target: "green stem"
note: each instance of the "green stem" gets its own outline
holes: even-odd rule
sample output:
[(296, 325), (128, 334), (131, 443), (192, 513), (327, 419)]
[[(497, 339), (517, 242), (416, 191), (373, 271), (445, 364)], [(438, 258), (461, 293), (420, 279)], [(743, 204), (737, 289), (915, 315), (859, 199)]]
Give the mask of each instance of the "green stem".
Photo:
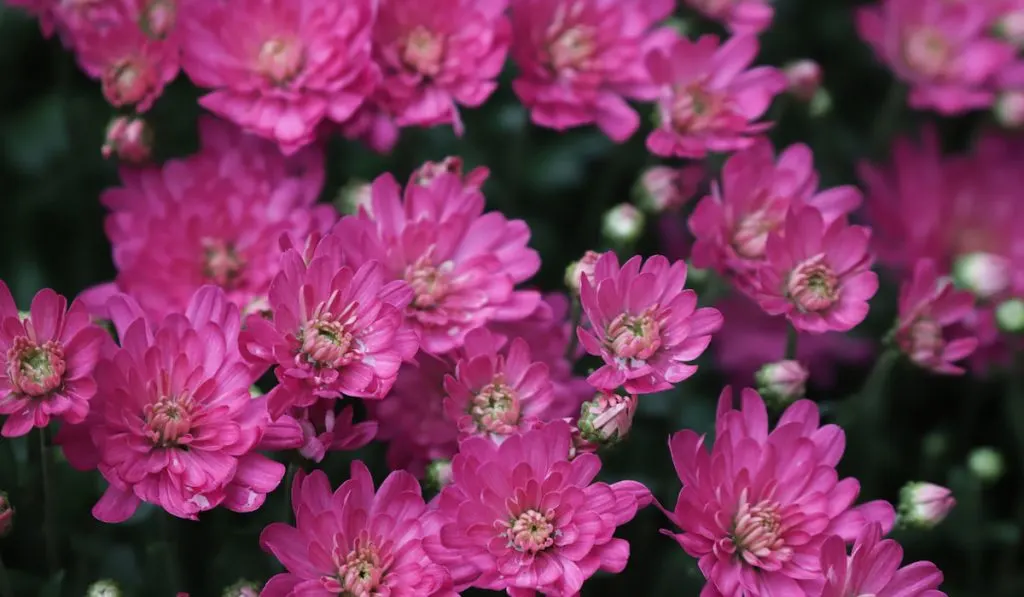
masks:
[(868, 420), (874, 420), (878, 422), (884, 422), (887, 411), (885, 401), (887, 394), (886, 387), (891, 373), (900, 356), (900, 351), (890, 348), (884, 351), (875, 364), (858, 397), (860, 403), (862, 418)]
[[(1009, 372), (1008, 391), (1005, 400), (1006, 413), (1012, 427), (1017, 446), (1019, 463), (1024, 467), (1024, 376), (1020, 375), (1024, 367), (1024, 350), (1018, 350), (1015, 356), (1014, 361)], [(1024, 500), (1019, 500), (1019, 507), (1017, 511), (1017, 518), (1018, 538), (1013, 548), (1007, 550), (1006, 560), (1004, 566), (1011, 569), (1016, 561), (1021, 548), (1021, 544), (1024, 540)]]
[(856, 396), (846, 412), (848, 420), (843, 422), (844, 427), (854, 423), (858, 432), (850, 435), (849, 439), (858, 452), (863, 453), (866, 466), (862, 476), (865, 497), (879, 494), (879, 482), (883, 477), (887, 452), (886, 439), (888, 435), (888, 410), (886, 400), (888, 395), (887, 386), (893, 370), (901, 355), (897, 349), (890, 348), (883, 351), (870, 373), (861, 390)]
[(39, 428), (38, 433), (40, 453), (41, 489), (43, 499), (44, 517), (44, 537), (47, 563), (51, 574), (56, 574), (60, 568), (60, 560), (56, 540), (53, 500), (55, 495), (52, 475), (54, 464), (48, 442), (46, 428)]
[(893, 80), (886, 95), (882, 106), (876, 113), (876, 118), (872, 127), (870, 141), (873, 154), (881, 153), (888, 146), (890, 138), (899, 124), (901, 114), (905, 105), (905, 89), (899, 81)]
[(183, 581), (180, 567), (179, 544), (177, 528), (179, 523), (177, 518), (172, 515), (163, 512), (159, 522), (161, 537), (165, 546), (165, 564), (167, 577), (167, 581), (176, 590), (181, 590), (183, 587)]
[(566, 359), (571, 363), (576, 363), (576, 354), (579, 342), (578, 337), (577, 330), (580, 324), (582, 317), (582, 308), (579, 296), (578, 294), (573, 297), (571, 307), (571, 318), (570, 341), (565, 354)]
[(7, 570), (7, 569), (1, 557), (0, 560), (0, 597), (14, 597), (15, 595)]
[(799, 336), (796, 328), (790, 325), (787, 330), (787, 336), (785, 352), (784, 356), (785, 360), (795, 360), (797, 353)]

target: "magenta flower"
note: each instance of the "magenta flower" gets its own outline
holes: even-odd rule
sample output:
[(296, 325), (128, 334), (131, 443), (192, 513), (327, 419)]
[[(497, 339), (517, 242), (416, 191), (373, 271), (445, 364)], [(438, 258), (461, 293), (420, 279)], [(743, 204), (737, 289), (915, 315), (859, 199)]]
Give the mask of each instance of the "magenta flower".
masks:
[(218, 2), (193, 2), (182, 16), (183, 46), (182, 67), (196, 85), (215, 90), (199, 100), (201, 105), (252, 133), (275, 141), (289, 154), (315, 141), (318, 126), (325, 121), (344, 123), (352, 117), (379, 82), (380, 73), (372, 61), (372, 29), (378, 3), (373, 0), (356, 0), (338, 3), (318, 0), (226, 0)]
[(672, 35), (668, 29), (655, 30), (655, 26), (672, 12), (673, 4), (670, 0), (587, 0), (568, 2), (561, 0), (512, 0), (511, 5), (513, 36), (512, 56), (520, 72), (513, 84), (514, 91), (530, 112), (533, 122), (540, 126), (561, 130), (595, 123), (612, 141), (623, 142), (639, 128), (639, 115), (627, 104), (627, 99), (650, 101), (658, 96), (644, 65), (644, 55)]
[(511, 37), (508, 19), (504, 15), (508, 0), (383, 0), (374, 29), (374, 55), (384, 77), (375, 99), (399, 126), (432, 126), (451, 123), (458, 135), (464, 131), (457, 106), (480, 107), (497, 87), (496, 79), (503, 67)]
[(109, 343), (109, 336), (100, 328), (94, 325), (84, 305), (76, 301), (68, 310), (66, 299), (49, 289), (40, 290), (33, 299), (28, 316), (23, 321), (6, 283), (0, 280), (0, 365), (0, 414), (7, 415), (1, 434), (7, 438), (25, 435), (34, 428), (45, 428), (54, 417), (72, 425), (84, 421), (90, 409), (90, 401), (96, 393), (94, 370), (105, 342)]
[[(136, 303), (126, 296), (114, 297), (109, 304), (122, 346), (101, 360), (97, 370), (98, 391), (95, 403), (98, 416), (86, 427), (99, 457), (98, 468), (110, 485), (93, 510), (94, 517), (108, 524), (127, 520), (142, 501), (158, 505), (176, 517), (196, 519), (197, 514), (220, 505), (237, 512), (255, 511), (284, 476), (284, 466), (255, 452), (270, 421), (265, 398), (253, 398), (248, 390), (257, 378), (238, 354), (239, 313), (218, 288), (207, 286), (198, 291), (184, 314), (172, 314), (156, 325), (150, 323)], [(63, 443), (68, 454), (74, 444)]]
[(454, 174), (443, 173), (427, 185), (409, 184), (404, 192), (391, 175), (383, 175), (373, 183), (371, 210), (340, 220), (333, 233), (343, 245), (349, 263), (358, 264), (370, 259), (380, 261), (390, 278), (407, 281), (413, 290), (414, 298), (406, 310), (407, 321), (418, 331), (422, 349), (439, 355), (461, 346), (468, 332), (494, 321), (514, 321), (528, 316), (536, 309), (541, 296), (537, 292), (516, 290), (515, 285), (528, 279), (540, 268), (539, 254), (527, 247), (530, 232), (524, 221), (508, 221), (497, 212), (483, 214), (484, 199), (480, 192)]
[(978, 339), (961, 331), (959, 335), (949, 337), (949, 328), (970, 316), (974, 307), (974, 298), (970, 293), (957, 290), (949, 278), (940, 278), (934, 262), (922, 259), (915, 266), (911, 278), (905, 281), (900, 290), (899, 303), (899, 317), (893, 339), (899, 347), (915, 364), (937, 373), (961, 374), (965, 371), (954, 363), (970, 356), (978, 346)]
[(835, 467), (842, 455), (845, 442), (843, 431), (836, 425), (820, 427), (817, 405), (802, 399), (785, 410), (774, 430), (769, 431), (767, 410), (761, 397), (751, 389), (742, 390), (742, 409), (734, 410), (732, 389), (726, 386), (719, 399), (714, 446), (707, 451), (704, 437), (688, 429), (672, 435), (669, 444), (675, 469), (683, 484), (673, 511), (665, 513), (682, 532), (662, 531), (672, 536), (697, 563), (708, 581), (701, 597), (753, 597), (761, 595), (819, 595), (825, 578), (818, 564), (822, 546), (830, 536), (839, 536), (841, 541), (852, 542), (869, 523), (878, 522), (889, 530), (896, 515), (891, 505), (881, 500), (854, 507), (860, 484), (853, 478), (838, 480)]
[(862, 322), (868, 313), (868, 301), (878, 289), (878, 277), (870, 268), (874, 260), (868, 249), (871, 229), (848, 225), (844, 218), (826, 226), (820, 211), (812, 206), (791, 212), (784, 223), (784, 233), (770, 235), (766, 248), (766, 263), (758, 272), (758, 302), (769, 315), (784, 314), (797, 330), (813, 333), (833, 331), (848, 331)]
[(474, 587), (507, 592), (514, 597), (533, 595), (534, 591), (565, 597), (577, 595), (584, 582), (598, 570), (621, 572), (630, 554), (627, 541), (612, 537), (616, 528), (632, 519), (638, 510), (652, 501), (648, 489), (635, 481), (623, 481), (610, 485), (592, 482), (600, 468), (600, 460), (595, 454), (582, 454), (570, 461), (568, 457), (573, 440), (569, 424), (557, 421), (513, 436), (499, 445), (483, 437), (465, 439), (452, 463), (452, 479), (436, 500), (436, 515), (442, 525), (439, 532), (425, 539), (424, 546), (433, 559), (450, 570), (457, 590)]
[(900, 79), (910, 85), (909, 105), (915, 108), (930, 108), (947, 115), (959, 114), (973, 109), (990, 107), (995, 98), (995, 76), (1015, 59), (1016, 49), (1012, 44), (989, 37), (991, 18), (989, 3), (963, 2), (949, 2), (945, 0), (880, 0), (877, 4), (860, 8), (855, 15), (859, 34)]
[(757, 34), (769, 28), (773, 20), (774, 12), (769, 0), (685, 0), (685, 4), (696, 10), (707, 17), (724, 24), (728, 27), (729, 31), (735, 34)]
[(875, 522), (866, 526), (857, 538), (851, 556), (847, 556), (847, 538), (836, 536), (829, 538), (822, 547), (820, 566), (826, 582), (821, 597), (856, 597), (864, 595), (873, 595), (877, 597), (946, 597), (946, 593), (938, 590), (943, 580), (943, 573), (931, 562), (918, 562), (902, 567), (903, 550), (895, 540), (889, 539), (883, 540), (883, 527)]
[(276, 374), (281, 383), (268, 397), (270, 410), (275, 419), (289, 408), (312, 406), (318, 398), (336, 398), (342, 395), (380, 400), (389, 393), (403, 361), (411, 360), (418, 348), (415, 332), (403, 324), (402, 312), (413, 297), (409, 285), (402, 281), (387, 281), (380, 263), (368, 262), (355, 269), (343, 265), (343, 249), (336, 238), (327, 236), (318, 244), (308, 264), (297, 250), (291, 249), (282, 256), (281, 270), (271, 287), (269, 298), (271, 317), (255, 314), (248, 317), (240, 344), (243, 354), (253, 362), (276, 366)]
[(432, 562), (422, 547), (425, 538), (437, 532), (430, 525), (420, 487), (414, 477), (402, 471), (392, 472), (376, 491), (369, 471), (361, 461), (353, 461), (349, 480), (332, 493), (327, 475), (320, 471), (297, 474), (292, 489), (292, 500), (296, 521), (295, 526), (277, 522), (266, 527), (259, 538), (261, 547), (276, 557), (288, 571), (272, 577), (260, 593), (264, 597), (328, 597), (336, 595), (411, 597), (458, 597), (451, 587), (451, 580), (444, 568)]
[(598, 260), (592, 280), (586, 277), (581, 280), (581, 304), (589, 326), (577, 329), (579, 341), (588, 353), (602, 357), (605, 364), (590, 375), (588, 380), (595, 388), (613, 390), (623, 385), (627, 392), (641, 394), (663, 391), (693, 375), (697, 367), (688, 363), (701, 355), (722, 323), (721, 313), (711, 308), (697, 308), (696, 292), (684, 288), (687, 270), (683, 261), (670, 264), (664, 256), (654, 256), (644, 262), (640, 256), (633, 257), (620, 268), (616, 255), (609, 251)]
[(754, 36), (736, 36), (721, 44), (716, 36), (706, 35), (695, 41), (679, 37), (671, 44), (650, 53), (646, 60), (653, 81), (659, 88), (658, 110), (659, 124), (647, 139), (647, 147), (654, 154), (667, 157), (702, 158), (709, 152), (726, 152), (751, 147), (757, 135), (771, 127), (770, 123), (755, 123), (768, 109), (774, 97), (787, 89), (786, 76), (774, 67), (749, 68), (758, 53), (759, 45)]

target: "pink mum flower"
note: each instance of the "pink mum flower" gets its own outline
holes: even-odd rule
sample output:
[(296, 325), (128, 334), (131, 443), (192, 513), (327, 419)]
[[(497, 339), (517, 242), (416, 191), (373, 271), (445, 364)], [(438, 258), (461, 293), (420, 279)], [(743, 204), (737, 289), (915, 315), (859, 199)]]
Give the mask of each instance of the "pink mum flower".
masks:
[(374, 28), (374, 55), (384, 77), (375, 98), (394, 119), (397, 126), (432, 126), (451, 123), (458, 135), (464, 131), (457, 106), (480, 107), (497, 87), (496, 79), (504, 65), (510, 40), (510, 26), (504, 14), (508, 0), (383, 0)]
[(450, 570), (457, 590), (473, 587), (506, 591), (514, 597), (525, 597), (539, 591), (547, 595), (566, 597), (577, 595), (585, 580), (599, 569), (615, 573), (624, 569), (630, 552), (627, 541), (612, 537), (615, 529), (633, 518), (638, 510), (652, 501), (648, 489), (635, 481), (623, 481), (611, 485), (592, 482), (600, 468), (600, 460), (595, 454), (583, 454), (570, 461), (568, 457), (573, 440), (569, 424), (556, 422), (512, 436), (500, 445), (481, 437), (465, 439), (452, 463), (452, 480), (436, 499), (436, 515), (442, 525), (439, 532), (426, 538), (423, 545), (433, 559)]
[(350, 119), (377, 85), (381, 75), (371, 59), (373, 23), (376, 17), (378, 3), (373, 0), (356, 0), (338, 3), (318, 0), (228, 0), (217, 2), (192, 2), (182, 24), (184, 40), (182, 67), (197, 86), (216, 90), (200, 99), (200, 104), (248, 131), (277, 142), (288, 155), (315, 141), (318, 126), (324, 121), (343, 123)]
[(758, 272), (758, 302), (769, 315), (785, 315), (797, 330), (813, 333), (832, 331), (848, 331), (862, 322), (868, 313), (868, 301), (878, 289), (878, 276), (870, 270), (873, 258), (868, 249), (871, 233), (869, 228), (848, 225), (844, 218), (826, 225), (819, 209), (807, 207), (797, 211), (792, 211), (786, 220), (783, 233), (770, 235), (766, 248), (766, 263)]
[(699, 567), (708, 580), (701, 597), (754, 597), (762, 595), (819, 595), (825, 579), (818, 562), (823, 543), (834, 534), (851, 543), (869, 523), (880, 522), (888, 531), (896, 517), (892, 506), (882, 500), (851, 508), (859, 493), (859, 483), (853, 478), (838, 480), (835, 467), (844, 452), (844, 433), (836, 424), (820, 427), (817, 405), (802, 399), (785, 410), (774, 430), (769, 431), (767, 410), (761, 397), (753, 390), (743, 389), (741, 410), (734, 410), (732, 388), (726, 387), (719, 398), (714, 445), (709, 451), (704, 447), (705, 438), (688, 429), (672, 435), (669, 444), (674, 466), (683, 485), (673, 511), (665, 513), (682, 532), (662, 531), (675, 539), (689, 555), (699, 559)]
[(76, 301), (68, 310), (66, 299), (49, 289), (40, 290), (33, 299), (28, 316), (23, 321), (6, 283), (0, 280), (0, 365), (0, 414), (7, 415), (1, 434), (7, 438), (25, 435), (34, 428), (46, 428), (53, 416), (71, 424), (84, 421), (90, 408), (90, 401), (96, 393), (94, 370), (105, 342), (109, 342), (109, 335), (93, 323), (84, 305)]
[(378, 428), (377, 421), (367, 421), (354, 424), (354, 410), (352, 406), (346, 406), (340, 412), (336, 411), (337, 400), (331, 399), (320, 399), (313, 405), (304, 409), (295, 416), (302, 428), (304, 443), (299, 449), (300, 454), (306, 458), (318, 463), (322, 461), (328, 451), (351, 451), (364, 447), (374, 439)]
[(949, 277), (940, 278), (934, 262), (922, 259), (916, 264), (911, 278), (905, 281), (900, 290), (899, 301), (899, 317), (893, 339), (899, 347), (915, 364), (937, 373), (961, 374), (965, 371), (953, 363), (971, 355), (978, 346), (978, 338), (962, 333), (949, 338), (948, 328), (961, 322), (970, 315), (974, 307), (974, 297), (970, 293), (957, 290)]
[(574, 0), (512, 0), (511, 15), (514, 40), (511, 53), (520, 72), (513, 84), (514, 91), (530, 112), (533, 122), (541, 126), (562, 130), (594, 123), (612, 140), (622, 143), (639, 128), (639, 116), (627, 103), (627, 99), (650, 101), (658, 96), (644, 65), (643, 58), (647, 51), (665, 41), (671, 33), (668, 29), (654, 30), (656, 24), (670, 15), (674, 6), (672, 0)]
[(773, 67), (757, 67), (747, 70), (758, 54), (759, 44), (754, 36), (736, 36), (721, 44), (715, 35), (704, 35), (695, 42), (678, 36), (673, 43), (650, 53), (646, 60), (653, 82), (659, 87), (658, 114), (659, 125), (647, 138), (647, 147), (654, 154), (667, 157), (702, 158), (709, 152), (727, 152), (750, 147), (758, 135), (770, 127), (771, 123), (753, 123), (766, 112), (775, 96), (783, 92), (787, 86), (786, 76)]
[(380, 400), (389, 393), (402, 362), (411, 359), (418, 349), (415, 333), (403, 324), (402, 312), (412, 299), (412, 289), (403, 281), (387, 281), (382, 266), (376, 262), (366, 262), (356, 270), (343, 264), (343, 250), (336, 238), (328, 236), (321, 240), (308, 263), (297, 250), (291, 249), (282, 256), (281, 271), (272, 284), (269, 295), (270, 318), (255, 314), (248, 317), (240, 345), (244, 355), (254, 362), (277, 366), (276, 373), (281, 384), (269, 396), (270, 411), (275, 418), (291, 407), (310, 407), (319, 398), (336, 398), (342, 395)]
[(454, 174), (443, 173), (427, 185), (409, 184), (404, 192), (391, 175), (383, 175), (373, 182), (371, 211), (361, 211), (360, 216), (343, 218), (332, 232), (342, 241), (349, 263), (379, 260), (392, 279), (406, 280), (413, 289), (414, 299), (405, 311), (409, 323), (418, 331), (422, 349), (439, 355), (461, 346), (468, 332), (494, 321), (513, 321), (526, 317), (536, 309), (540, 296), (536, 291), (516, 291), (515, 285), (528, 279), (540, 268), (539, 254), (527, 247), (530, 232), (524, 221), (508, 221), (498, 212), (483, 214), (484, 197)]
[(862, 198), (859, 191), (853, 186), (843, 186), (819, 192), (818, 187), (819, 178), (814, 168), (812, 151), (806, 145), (796, 144), (785, 149), (776, 160), (771, 143), (765, 140), (728, 158), (723, 168), (721, 186), (713, 184), (711, 194), (700, 200), (689, 220), (689, 227), (695, 238), (692, 256), (694, 267), (713, 268), (721, 274), (736, 274), (739, 289), (751, 292), (750, 283), (743, 280), (764, 263), (768, 235), (780, 231), (790, 210), (812, 205), (821, 212), (826, 226), (859, 208)]
[(327, 475), (320, 471), (297, 474), (292, 489), (292, 500), (296, 521), (295, 526), (277, 522), (266, 527), (260, 537), (260, 546), (279, 560), (288, 571), (271, 578), (260, 594), (264, 597), (329, 597), (335, 595), (389, 595), (393, 597), (458, 597), (451, 587), (451, 580), (445, 569), (431, 561), (422, 547), (423, 540), (435, 532), (426, 516), (427, 511), (417, 479), (402, 471), (392, 472), (376, 491), (369, 471), (361, 461), (353, 461), (349, 480), (332, 493)]
[(644, 262), (640, 256), (634, 256), (620, 268), (617, 256), (610, 251), (599, 258), (592, 278), (582, 277), (581, 304), (589, 327), (580, 326), (577, 331), (579, 341), (588, 353), (602, 357), (605, 364), (590, 375), (588, 380), (595, 388), (613, 390), (623, 385), (627, 392), (641, 394), (663, 391), (693, 375), (697, 367), (688, 363), (701, 355), (722, 323), (721, 313), (711, 308), (698, 309), (696, 292), (684, 288), (687, 271), (685, 261), (671, 263), (664, 256), (654, 256)]
[(774, 12), (769, 0), (685, 0), (685, 4), (696, 10), (707, 17), (724, 24), (728, 27), (729, 31), (735, 34), (757, 34), (769, 28), (773, 20)]
[(863, 595), (874, 595), (878, 597), (946, 597), (946, 593), (938, 590), (943, 580), (943, 573), (931, 562), (918, 562), (902, 567), (903, 550), (895, 540), (889, 539), (883, 540), (883, 527), (875, 522), (866, 526), (857, 538), (851, 556), (847, 556), (847, 538), (836, 536), (830, 537), (824, 544), (821, 551), (820, 566), (826, 582), (821, 597), (857, 597)]
[(284, 466), (255, 452), (270, 421), (265, 398), (253, 398), (248, 391), (256, 377), (238, 354), (239, 313), (218, 288), (207, 286), (198, 291), (184, 314), (171, 314), (158, 324), (151, 324), (132, 300), (124, 295), (112, 299), (110, 307), (122, 346), (101, 360), (97, 370), (99, 416), (87, 428), (99, 455), (99, 469), (110, 485), (92, 512), (97, 519), (110, 524), (127, 520), (142, 501), (158, 505), (176, 517), (196, 519), (198, 513), (221, 505), (236, 512), (256, 511), (285, 474)]
[(860, 8), (855, 15), (859, 34), (900, 79), (910, 85), (909, 105), (915, 108), (932, 108), (943, 114), (950, 115), (990, 106), (995, 98), (994, 77), (1012, 62), (1017, 50), (1012, 44), (989, 37), (991, 22), (990, 9), (985, 2), (950, 2), (946, 0), (881, 0), (877, 4)]

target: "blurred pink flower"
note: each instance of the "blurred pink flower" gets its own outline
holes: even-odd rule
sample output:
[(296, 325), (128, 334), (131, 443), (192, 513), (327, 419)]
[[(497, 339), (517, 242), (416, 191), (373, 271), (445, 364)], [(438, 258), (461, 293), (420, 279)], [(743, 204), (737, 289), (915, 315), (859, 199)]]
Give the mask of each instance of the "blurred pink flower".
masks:
[(769, 28), (773, 20), (774, 12), (769, 0), (685, 0), (684, 3), (702, 14), (727, 26), (730, 31), (735, 34), (757, 34)]
[(853, 478), (838, 480), (835, 468), (843, 453), (844, 433), (837, 425), (820, 426), (817, 405), (802, 399), (785, 410), (774, 430), (769, 430), (768, 415), (764, 402), (754, 390), (743, 389), (741, 410), (734, 410), (732, 388), (726, 386), (719, 399), (714, 446), (708, 451), (704, 437), (688, 429), (672, 435), (669, 444), (674, 466), (683, 485), (673, 511), (664, 511), (681, 532), (662, 531), (676, 539), (688, 554), (699, 559), (698, 565), (708, 581), (701, 597), (728, 597), (768, 595), (818, 595), (826, 579), (818, 564), (822, 545), (830, 536), (839, 535), (840, 541), (853, 542), (868, 523), (879, 522), (888, 530), (893, 526), (895, 511), (887, 502), (877, 501), (854, 507), (860, 484)]
[(352, 0), (338, 3), (321, 0), (224, 0), (216, 2), (200, 0), (191, 2), (181, 16), (184, 39), (182, 67), (197, 86), (215, 90), (199, 100), (201, 105), (252, 133), (276, 141), (283, 151), (290, 154), (315, 141), (319, 124), (326, 121), (344, 123), (352, 117), (380, 81), (380, 72), (372, 60), (372, 28), (379, 4), (374, 0)]
[(785, 222), (783, 232), (770, 235), (766, 247), (766, 263), (758, 271), (757, 301), (768, 314), (786, 316), (797, 330), (813, 333), (851, 330), (864, 320), (869, 310), (868, 300), (878, 291), (878, 277), (870, 268), (874, 260), (869, 251), (870, 229), (858, 226), (849, 226), (843, 218), (826, 225), (820, 211), (812, 206), (791, 212)]
[(67, 300), (50, 289), (43, 289), (35, 295), (26, 318), (22, 319), (7, 285), (0, 280), (0, 397), (0, 414), (7, 415), (1, 434), (7, 438), (25, 435), (34, 428), (46, 428), (54, 417), (73, 425), (84, 421), (90, 409), (90, 402), (97, 390), (94, 373), (102, 348), (111, 341), (106, 332), (93, 323), (83, 303), (75, 301), (68, 310)]
[(672, 0), (511, 0), (511, 15), (513, 34), (512, 55), (520, 74), (513, 83), (513, 89), (530, 113), (534, 124), (559, 130), (595, 123), (612, 141), (623, 142), (639, 128), (639, 116), (626, 99), (650, 101), (658, 95), (643, 64), (645, 52), (670, 40), (671, 30), (654, 28), (658, 22), (669, 16), (673, 8)]
[(978, 346), (978, 339), (969, 333), (950, 331), (950, 327), (960, 323), (970, 315), (974, 307), (974, 298), (970, 293), (957, 290), (949, 277), (940, 277), (933, 261), (924, 259), (915, 264), (911, 277), (902, 283), (899, 298), (899, 316), (893, 339), (901, 350), (917, 365), (937, 373), (961, 374), (965, 371), (954, 363), (970, 356)]
[(582, 278), (581, 303), (585, 318), (577, 332), (580, 343), (588, 353), (602, 357), (605, 363), (587, 378), (594, 388), (612, 390), (622, 386), (630, 393), (644, 394), (663, 391), (693, 375), (697, 367), (688, 363), (702, 355), (712, 336), (722, 325), (721, 313), (711, 308), (697, 308), (697, 293), (684, 287), (686, 279), (686, 264), (680, 260), (671, 264), (664, 256), (653, 256), (645, 261), (636, 255), (620, 267), (616, 254), (608, 251), (597, 262), (592, 280)]
[(612, 537), (617, 527), (631, 520), (638, 510), (651, 502), (650, 492), (641, 484), (630, 480), (612, 484), (592, 483), (600, 468), (600, 460), (595, 454), (581, 454), (571, 461), (567, 459), (573, 442), (569, 424), (555, 422), (512, 436), (500, 445), (479, 436), (465, 440), (452, 463), (452, 482), (443, 489), (435, 502), (440, 531), (424, 539), (424, 547), (433, 559), (450, 570), (457, 590), (473, 587), (507, 592), (513, 597), (526, 597), (539, 591), (547, 595), (566, 597), (577, 595), (585, 580), (599, 570), (617, 573), (624, 569), (630, 552), (627, 541)]
[(667, 157), (702, 158), (710, 152), (727, 152), (750, 147), (758, 135), (770, 127), (772, 123), (755, 123), (768, 109), (774, 97), (786, 89), (786, 77), (777, 69), (770, 67), (749, 68), (758, 53), (759, 45), (756, 38), (749, 35), (732, 37), (722, 44), (715, 35), (704, 35), (695, 42), (678, 36), (672, 44), (650, 52), (646, 59), (653, 81), (659, 87), (658, 112), (658, 126), (647, 139), (647, 147), (654, 154)]
[(400, 131), (398, 126), (390, 116), (377, 102), (378, 96), (370, 96), (360, 107), (344, 124), (339, 127), (342, 135), (349, 139), (361, 141), (374, 151), (381, 154), (389, 154), (397, 144), (400, 136)]
[(938, 590), (943, 580), (942, 572), (931, 562), (918, 562), (902, 567), (903, 550), (895, 540), (889, 539), (883, 540), (883, 527), (875, 522), (865, 526), (857, 538), (851, 555), (847, 557), (847, 537), (831, 536), (824, 544), (821, 551), (820, 567), (826, 582), (821, 597), (854, 597), (862, 595), (876, 595), (880, 597), (946, 597), (946, 593)]
[(260, 594), (265, 597), (352, 595), (390, 595), (394, 597), (458, 597), (451, 587), (451, 580), (444, 568), (432, 562), (422, 547), (424, 538), (436, 532), (430, 525), (419, 484), (411, 475), (402, 471), (392, 472), (376, 491), (369, 471), (361, 461), (353, 461), (349, 480), (332, 493), (327, 475), (320, 471), (297, 474), (292, 489), (292, 501), (296, 522), (295, 527), (278, 521), (266, 527), (260, 537), (260, 546), (279, 560), (288, 570), (271, 578)]

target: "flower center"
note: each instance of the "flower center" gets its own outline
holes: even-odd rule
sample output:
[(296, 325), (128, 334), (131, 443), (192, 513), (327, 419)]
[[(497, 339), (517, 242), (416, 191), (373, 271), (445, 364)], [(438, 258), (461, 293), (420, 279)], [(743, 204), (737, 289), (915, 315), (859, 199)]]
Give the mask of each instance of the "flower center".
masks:
[(782, 562), (788, 561), (793, 555), (792, 549), (786, 546), (783, 531), (782, 518), (778, 504), (764, 500), (752, 506), (744, 500), (735, 516), (731, 539), (733, 544), (741, 557), (751, 565), (759, 565), (763, 561), (770, 558)]
[(102, 79), (103, 86), (111, 103), (119, 106), (138, 103), (145, 97), (152, 85), (151, 77), (152, 71), (138, 60), (129, 58), (119, 61), (107, 69)]
[(697, 132), (704, 131), (712, 127), (722, 111), (722, 101), (699, 84), (693, 84), (687, 87), (676, 89), (672, 100), (670, 117), (673, 128), (680, 132)]
[(351, 551), (343, 552), (337, 536), (336, 538), (332, 558), (337, 571), (336, 576), (322, 578), (321, 583), (327, 591), (343, 597), (375, 597), (379, 595), (378, 589), (383, 585), (386, 573), (394, 561), (386, 544), (382, 550), (371, 542), (366, 531), (362, 531), (357, 538)]
[(14, 391), (33, 397), (43, 397), (61, 386), (66, 368), (63, 347), (58, 341), (48, 341), (40, 347), (27, 337), (20, 336), (15, 338), (7, 354), (7, 375)]
[(192, 426), (194, 404), (189, 394), (179, 394), (181, 395), (161, 397), (156, 403), (146, 405), (144, 410), (146, 430), (146, 434), (155, 447), (164, 447), (184, 446), (190, 443), (192, 439), (189, 433)]
[(338, 318), (326, 310), (324, 305), (319, 306), (314, 317), (305, 323), (299, 335), (301, 345), (300, 355), (307, 364), (319, 369), (336, 369), (347, 365), (359, 357), (359, 342), (353, 332), (354, 312), (359, 305), (353, 302)]
[(175, 26), (177, 8), (175, 0), (150, 0), (141, 12), (140, 19), (140, 27), (146, 34), (155, 39), (165, 39)]
[(621, 314), (612, 321), (607, 331), (606, 340), (615, 354), (620, 358), (644, 361), (652, 357), (660, 347), (662, 342), (660, 335), (660, 324), (655, 315), (658, 306), (652, 306), (637, 316), (625, 313)]
[(935, 29), (924, 27), (910, 33), (904, 41), (904, 58), (908, 66), (921, 75), (932, 78), (942, 75), (952, 56), (952, 49), (943, 35)]
[(438, 267), (433, 266), (428, 253), (406, 268), (404, 279), (409, 283), (414, 292), (415, 297), (411, 306), (416, 309), (427, 310), (438, 307), (448, 292), (448, 272), (452, 267), (450, 263), (445, 263)]
[(443, 64), (445, 49), (445, 38), (432, 32), (421, 25), (417, 27), (407, 36), (402, 54), (402, 60), (413, 69), (425, 76), (436, 76), (440, 71)]
[(506, 523), (507, 529), (503, 535), (508, 539), (508, 545), (517, 551), (535, 554), (544, 550), (554, 545), (554, 541), (558, 533), (553, 523), (554, 513), (549, 511), (546, 515), (532, 508)]
[(278, 38), (274, 38), (266, 41), (261, 45), (257, 59), (257, 71), (272, 83), (278, 86), (284, 85), (293, 79), (303, 67), (304, 59), (304, 50), (302, 44)]
[(498, 374), (492, 383), (485, 386), (474, 396), (471, 402), (469, 412), (481, 432), (500, 434), (507, 434), (512, 432), (519, 423), (520, 415), (520, 402), (514, 389), (505, 384), (504, 375)]
[(233, 244), (220, 239), (204, 238), (202, 242), (204, 253), (204, 277), (215, 284), (228, 289), (234, 288), (240, 276), (245, 262), (238, 254)]
[(798, 265), (790, 275), (788, 283), (788, 294), (800, 310), (807, 312), (815, 312), (827, 309), (833, 305), (838, 298), (839, 286), (839, 279), (825, 260), (824, 254), (819, 254)]
[(594, 36), (591, 29), (577, 26), (567, 29), (551, 42), (548, 47), (550, 62), (555, 71), (576, 70), (582, 70), (587, 66), (595, 50)]

